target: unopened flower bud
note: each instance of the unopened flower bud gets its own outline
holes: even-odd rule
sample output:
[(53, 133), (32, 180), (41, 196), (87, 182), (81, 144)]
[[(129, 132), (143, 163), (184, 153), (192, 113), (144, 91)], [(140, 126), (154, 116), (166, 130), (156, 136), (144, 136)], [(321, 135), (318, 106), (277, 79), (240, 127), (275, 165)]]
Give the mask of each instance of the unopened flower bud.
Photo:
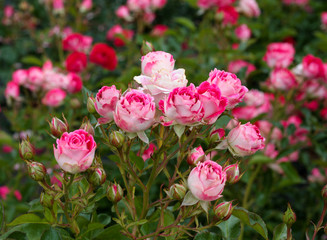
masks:
[(327, 185), (325, 185), (322, 190), (322, 196), (325, 202), (326, 200), (327, 202)]
[(169, 191), (166, 191), (167, 195), (172, 199), (179, 200), (183, 199), (185, 195), (187, 190), (184, 185), (180, 184), (174, 184), (170, 187)]
[(193, 149), (192, 149), (190, 153), (187, 158), (187, 163), (192, 166), (198, 165), (196, 164), (199, 162), (201, 162), (205, 160), (205, 154), (201, 146), (198, 147)]
[(143, 41), (141, 49), (141, 55), (143, 56), (149, 53), (150, 52), (156, 51), (155, 50), (155, 49), (153, 45), (149, 42), (147, 41)]
[(228, 220), (229, 219), (231, 215), (233, 210), (232, 203), (233, 202), (223, 202), (219, 204), (214, 208), (214, 212), (218, 219), (224, 221)]
[(123, 190), (120, 185), (115, 183), (111, 183), (108, 188), (107, 191), (107, 197), (110, 201), (115, 202), (119, 202), (123, 197)]
[(215, 130), (211, 131), (210, 136), (210, 142), (216, 142), (221, 140), (224, 139), (225, 135), (225, 130), (222, 128), (218, 128), (220, 129), (213, 129)]
[(54, 201), (54, 197), (46, 192), (42, 192), (40, 196), (40, 202), (43, 206), (48, 208), (52, 208)]
[(289, 228), (296, 222), (296, 215), (293, 211), (289, 203), (288, 202), (288, 207), (285, 213), (284, 212), (283, 221)]
[(89, 97), (87, 101), (87, 108), (88, 112), (92, 114), (95, 113), (96, 113), (94, 98), (93, 97)]
[(30, 142), (29, 138), (27, 137), (26, 139), (22, 140), (22, 141), (19, 145), (19, 153), (21, 158), (25, 160), (32, 160), (35, 154), (35, 149), (33, 145)]
[(47, 173), (47, 171), (45, 167), (42, 163), (36, 162), (27, 162), (28, 167), (28, 171), (29, 175), (33, 180), (38, 181), (42, 181), (45, 177)]
[(84, 130), (93, 136), (94, 136), (95, 132), (93, 127), (89, 120), (84, 120), (81, 126), (80, 125), (80, 129), (83, 129)]
[(224, 169), (224, 170), (226, 173), (227, 182), (231, 183), (232, 184), (233, 184), (239, 181), (240, 180), (240, 176), (239, 165), (237, 164), (232, 164), (234, 165), (230, 165), (225, 168)]
[(125, 139), (125, 137), (121, 132), (117, 131), (112, 131), (114, 132), (111, 132), (109, 136), (109, 140), (110, 144), (116, 147), (116, 148), (120, 148), (123, 144)]
[(51, 134), (54, 136), (59, 138), (64, 132), (68, 132), (69, 130), (69, 126), (66, 120), (67, 119), (63, 119), (66, 121), (64, 122), (56, 117), (55, 117), (53, 118), (52, 119), (50, 124), (49, 122)]
[(105, 182), (106, 178), (106, 174), (103, 168), (99, 167), (98, 167), (94, 169), (90, 175), (89, 180), (90, 183), (95, 186), (99, 186), (103, 184)]

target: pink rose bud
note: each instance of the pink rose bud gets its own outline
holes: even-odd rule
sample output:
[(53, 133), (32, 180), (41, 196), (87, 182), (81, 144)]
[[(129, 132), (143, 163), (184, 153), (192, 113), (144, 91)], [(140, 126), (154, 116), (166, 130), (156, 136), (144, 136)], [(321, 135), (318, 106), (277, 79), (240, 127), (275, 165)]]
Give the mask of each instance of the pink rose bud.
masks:
[(11, 99), (15, 100), (19, 100), (19, 95), (20, 93), (19, 86), (16, 82), (10, 81), (12, 82), (8, 82), (5, 90), (4, 94), (8, 102), (12, 101), (11, 100)]
[(220, 129), (213, 129), (210, 134), (210, 140), (211, 142), (215, 142), (223, 140), (225, 137), (225, 130), (222, 128), (218, 128)]
[(43, 97), (41, 101), (44, 105), (52, 107), (57, 107), (61, 105), (66, 97), (66, 92), (59, 88), (55, 88), (57, 89), (53, 89), (47, 92), (45, 96)]
[(202, 163), (198, 163), (197, 167), (193, 168), (188, 178), (188, 186), (192, 194), (198, 199), (204, 201), (212, 201), (217, 199), (221, 197), (221, 193), (223, 192), (226, 180), (226, 173), (223, 171), (221, 166), (215, 162), (210, 160), (206, 160), (206, 161)]
[(51, 134), (56, 137), (60, 137), (64, 132), (68, 132), (69, 130), (69, 126), (66, 119), (64, 118), (65, 123), (56, 117), (55, 117), (53, 118), (52, 119), (50, 124), (49, 122)]
[(286, 211), (283, 216), (283, 221), (287, 226), (289, 229), (296, 221), (296, 215), (292, 209), (289, 203), (288, 202), (288, 206)]
[(92, 114), (95, 113), (96, 113), (95, 102), (95, 101), (94, 97), (89, 97), (87, 101), (87, 108), (88, 112)]
[(111, 132), (109, 136), (109, 140), (110, 144), (117, 148), (118, 148), (122, 147), (125, 140), (125, 136), (120, 132), (118, 131), (115, 131)]
[(103, 168), (99, 167), (96, 167), (89, 176), (88, 180), (90, 183), (91, 184), (96, 187), (101, 185), (105, 182), (106, 178), (106, 174)]
[(223, 202), (219, 204), (214, 208), (214, 212), (217, 217), (220, 221), (225, 221), (229, 219), (232, 214), (233, 209), (232, 204), (232, 202)]
[(151, 143), (150, 143), (148, 148), (144, 150), (142, 155), (142, 159), (145, 161), (151, 158), (151, 157), (155, 150), (157, 150), (157, 148), (155, 144)]
[(94, 136), (95, 132), (93, 127), (89, 120), (85, 119), (84, 118), (82, 125), (81, 124), (80, 129), (82, 129), (87, 132), (93, 136)]
[(93, 5), (92, 0), (83, 0), (83, 1), (80, 6), (80, 12), (84, 13), (90, 10), (91, 10), (92, 6)]
[(246, 41), (250, 39), (251, 35), (251, 29), (245, 24), (243, 24), (241, 25), (235, 29), (235, 34), (239, 40), (240, 39), (242, 41)]
[(241, 12), (243, 12), (246, 16), (251, 17), (256, 17), (260, 16), (261, 12), (259, 7), (256, 1), (257, 0), (240, 0), (239, 4), (239, 8)]
[(298, 83), (295, 76), (290, 70), (282, 68), (275, 68), (271, 73), (269, 81), (269, 84), (272, 88), (280, 90), (285, 90), (289, 91), (289, 90), (298, 86)]
[(95, 153), (95, 150), (97, 146), (94, 140), (92, 135), (87, 132), (83, 130), (79, 129), (69, 133), (65, 132), (60, 139), (57, 139), (57, 149), (54, 144), (54, 155), (57, 162), (62, 169), (67, 172), (74, 174), (86, 171), (91, 165), (93, 161)]
[(5, 186), (1, 186), (0, 189), (0, 198), (1, 198), (5, 200), (6, 200), (7, 196), (10, 192), (10, 191), (9, 187)]
[(29, 138), (27, 137), (26, 139), (22, 140), (22, 141), (19, 145), (19, 151), (20, 157), (24, 160), (32, 160), (34, 157), (35, 153), (35, 149), (33, 145), (30, 142)]
[(187, 163), (192, 166), (196, 166), (199, 162), (203, 162), (204, 161), (206, 157), (204, 152), (201, 146), (197, 146), (199, 147), (192, 149), (190, 153), (187, 158)]
[(321, 15), (321, 19), (322, 27), (325, 29), (327, 29), (327, 12), (322, 12)]
[(47, 175), (47, 171), (45, 167), (42, 163), (38, 162), (26, 162), (28, 166), (28, 171), (29, 175), (32, 179), (36, 181), (40, 181), (44, 180), (45, 176)]
[(236, 183), (240, 180), (240, 176), (239, 165), (237, 164), (232, 164), (234, 165), (230, 165), (224, 168), (225, 173), (226, 171), (227, 182), (231, 183), (232, 184)]
[(121, 91), (116, 89), (115, 85), (111, 86), (112, 87), (105, 86), (100, 89), (96, 95), (95, 102), (95, 108), (98, 113), (104, 118), (100, 120), (102, 121), (100, 122), (109, 122), (113, 120), (113, 115), (116, 108), (116, 106), (121, 94)]
[(116, 13), (115, 11), (117, 17), (125, 20), (126, 21), (132, 21), (133, 19), (131, 15), (130, 14), (129, 8), (127, 6), (123, 5), (119, 7), (116, 11)]
[(325, 71), (323, 63), (321, 59), (309, 54), (310, 55), (305, 56), (302, 61), (303, 71), (304, 76), (308, 78), (323, 78), (325, 75)]
[(241, 102), (245, 94), (249, 90), (244, 86), (242, 86), (240, 79), (238, 79), (236, 75), (231, 73), (214, 69), (214, 70), (210, 72), (209, 77), (207, 81), (211, 84), (214, 84), (218, 86), (221, 92), (221, 96), (227, 98), (227, 104), (226, 109), (231, 109), (235, 107), (239, 102)]
[(270, 68), (286, 68), (292, 63), (294, 58), (295, 50), (292, 44), (288, 43), (272, 43), (268, 45), (266, 53), (263, 59), (267, 64)]
[(119, 202), (123, 197), (123, 190), (120, 185), (115, 183), (111, 183), (108, 187), (107, 192), (107, 198), (111, 201), (115, 203)]
[(156, 109), (153, 97), (150, 94), (146, 94), (138, 90), (132, 89), (124, 95), (121, 98), (117, 103), (116, 109), (114, 113), (114, 120), (118, 127), (127, 132), (133, 132), (131, 133), (141, 132), (149, 128), (153, 125)]
[(149, 53), (141, 58), (142, 63), (141, 65), (142, 71), (142, 75), (145, 75), (151, 77), (153, 74), (163, 70), (163, 69), (169, 72), (173, 71), (174, 69), (175, 60), (171, 54), (161, 51), (155, 51)]
[(232, 73), (237, 74), (241, 69), (245, 67), (246, 69), (246, 76), (247, 76), (252, 72), (256, 70), (256, 67), (252, 64), (248, 62), (241, 60), (236, 60), (231, 62), (230, 62), (228, 66), (228, 71)]
[(83, 84), (81, 77), (74, 73), (68, 73), (67, 78), (69, 83), (67, 87), (67, 91), (72, 94), (80, 92), (82, 90)]
[(48, 208), (52, 208), (54, 203), (54, 197), (50, 194), (44, 191), (43, 191), (40, 196), (40, 202), (42, 206), (43, 204), (43, 206)]
[(141, 51), (141, 55), (143, 56), (151, 52), (155, 51), (154, 46), (153, 47), (152, 43), (149, 42), (144, 40), (142, 44)]
[(183, 199), (185, 195), (187, 190), (185, 186), (181, 184), (174, 184), (170, 187), (169, 191), (164, 190), (170, 198), (176, 200), (181, 200)]
[(259, 129), (254, 125), (248, 122), (248, 123), (242, 125), (240, 124), (235, 128), (230, 131), (226, 139), (227, 139), (228, 148), (232, 155), (234, 156), (238, 156), (242, 157), (254, 154), (257, 151), (264, 148), (264, 143), (265, 139), (261, 136)]

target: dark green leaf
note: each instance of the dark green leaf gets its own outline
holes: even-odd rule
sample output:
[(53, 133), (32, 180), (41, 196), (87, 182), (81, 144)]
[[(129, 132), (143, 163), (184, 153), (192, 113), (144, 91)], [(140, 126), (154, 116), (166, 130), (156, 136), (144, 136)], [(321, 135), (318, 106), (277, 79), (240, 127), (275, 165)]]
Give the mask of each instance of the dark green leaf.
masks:
[(130, 160), (133, 164), (134, 162), (136, 166), (140, 171), (144, 168), (144, 160), (141, 158), (143, 157), (137, 156), (132, 150), (129, 155)]
[(22, 215), (13, 220), (11, 223), (7, 224), (8, 227), (16, 226), (21, 224), (30, 223), (37, 223), (48, 224), (48, 222), (46, 220), (42, 219), (36, 215), (34, 214), (26, 214)]
[(194, 239), (195, 240), (219, 240), (222, 238), (218, 238), (220, 237), (216, 234), (211, 232), (203, 231), (205, 232), (201, 232), (196, 235)]
[(222, 236), (224, 240), (231, 240), (238, 239), (240, 232), (241, 227), (240, 224), (240, 220), (237, 218), (233, 216), (232, 216), (226, 221), (224, 221), (218, 225), (217, 225), (220, 229), (222, 232)]
[(273, 234), (273, 240), (286, 240), (287, 238), (287, 228), (286, 224), (282, 223), (275, 227)]

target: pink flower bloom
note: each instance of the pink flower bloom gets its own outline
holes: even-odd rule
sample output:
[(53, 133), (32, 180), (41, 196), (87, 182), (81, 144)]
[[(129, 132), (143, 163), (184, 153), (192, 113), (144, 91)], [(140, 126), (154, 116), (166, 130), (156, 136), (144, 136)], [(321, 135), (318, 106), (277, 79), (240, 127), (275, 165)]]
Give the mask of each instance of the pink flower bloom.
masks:
[(241, 102), (245, 94), (248, 90), (246, 87), (241, 85), (241, 81), (238, 79), (236, 75), (231, 73), (215, 69), (214, 70), (210, 72), (208, 80), (207, 80), (210, 84), (214, 84), (218, 86), (221, 92), (222, 97), (223, 97), (227, 98), (228, 102), (227, 103), (226, 109), (231, 109), (235, 107), (239, 102)]
[(112, 71), (117, 67), (118, 61), (117, 56), (115, 50), (111, 47), (104, 43), (98, 43), (94, 45), (90, 53), (90, 62), (94, 63), (108, 70), (112, 70)]
[(41, 68), (37, 67), (30, 67), (28, 70), (28, 79), (24, 86), (28, 88), (32, 91), (38, 91), (42, 86), (44, 82), (44, 74)]
[(151, 24), (155, 19), (156, 15), (152, 12), (146, 12), (145, 14), (144, 12), (143, 18), (144, 22), (148, 24)]
[(123, 5), (121, 6), (117, 9), (115, 13), (116, 13), (117, 17), (125, 20), (126, 21), (132, 21), (133, 18), (132, 17), (130, 14), (129, 9), (127, 6)]
[(256, 1), (257, 0), (240, 0), (239, 5), (240, 10), (247, 16), (250, 17), (258, 17), (261, 13), (260, 9)]
[(259, 129), (262, 136), (266, 138), (267, 138), (270, 136), (271, 141), (272, 141), (276, 142), (281, 140), (283, 136), (282, 132), (278, 127), (274, 127), (269, 121), (265, 120), (259, 120), (261, 121), (257, 121), (255, 124)]
[(205, 154), (201, 146), (197, 146), (199, 147), (192, 149), (190, 153), (187, 158), (187, 163), (192, 166), (192, 165), (196, 166), (198, 163), (199, 162), (203, 162), (205, 159)]
[(308, 78), (320, 78), (320, 77), (324, 78), (325, 74), (324, 69), (325, 71), (323, 63), (321, 59), (309, 54), (310, 55), (305, 56), (302, 61), (303, 71), (304, 76)]
[(319, 169), (317, 168), (313, 168), (310, 175), (308, 177), (309, 182), (310, 182), (314, 183), (312, 182), (324, 183), (326, 181), (326, 177), (322, 175)]
[(294, 152), (285, 157), (283, 157), (277, 160), (277, 163), (288, 162), (293, 162), (298, 160), (299, 156), (299, 152), (297, 151)]
[(311, 111), (316, 111), (319, 107), (319, 102), (316, 100), (312, 100), (314, 101), (307, 102), (306, 101), (303, 105)]
[(63, 49), (67, 51), (86, 52), (88, 52), (92, 44), (93, 38), (88, 36), (85, 36), (81, 34), (77, 33), (73, 33), (64, 38), (62, 43), (63, 45)]
[(17, 99), (19, 99), (20, 89), (19, 91), (19, 86), (16, 82), (12, 81), (10, 82), (8, 82), (5, 90), (4, 94), (7, 100), (7, 101), (11, 101), (9, 99), (19, 100)]
[(127, 0), (127, 5), (130, 10), (136, 12), (146, 11), (146, 12), (150, 11), (151, 7), (151, 0)]
[(225, 130), (222, 128), (216, 129), (214, 128), (210, 133), (210, 140), (215, 142), (218, 141), (223, 140), (225, 137)]
[(14, 150), (13, 149), (11, 146), (7, 145), (3, 145), (2, 148), (2, 152), (8, 154), (6, 153), (10, 153)]
[(154, 74), (163, 70), (163, 69), (168, 72), (169, 72), (173, 71), (174, 67), (175, 61), (172, 55), (168, 53), (161, 51), (156, 51), (148, 53), (144, 56), (142, 56), (141, 61), (142, 75), (145, 75), (150, 77)]
[[(62, 182), (54, 175), (53, 175), (50, 180), (51, 184), (52, 184), (55, 185), (53, 184), (59, 185), (57, 186), (61, 188), (62, 186)], [(63, 176), (63, 173), (61, 172), (60, 171), (59, 175)]]
[(95, 108), (98, 113), (104, 118), (99, 121), (103, 122), (109, 122), (113, 120), (113, 115), (115, 111), (117, 103), (120, 97), (121, 93), (121, 91), (116, 89), (115, 85), (111, 86), (112, 87), (105, 86), (100, 89), (96, 95), (95, 102)]
[(167, 1), (168, 0), (151, 0), (151, 7), (154, 9), (160, 9), (164, 7), (166, 5)]
[(323, 12), (322, 14), (321, 12), (321, 22), (324, 28), (327, 28), (327, 12)]
[(277, 67), (278, 68), (287, 68), (292, 62), (294, 58), (295, 50), (292, 44), (288, 43), (272, 43), (268, 45), (266, 54), (265, 55), (263, 59), (267, 64), (269, 67), (273, 68)]
[(322, 119), (327, 120), (327, 107), (324, 108), (320, 111), (320, 115)]
[(148, 94), (142, 93), (144, 92), (138, 90), (132, 89), (124, 95), (121, 98), (117, 103), (115, 112), (114, 113), (114, 120), (118, 127), (127, 132), (133, 132), (131, 133), (141, 132), (149, 128), (153, 125), (156, 110), (154, 100), (152, 96)]
[(6, 200), (7, 196), (10, 192), (10, 189), (6, 186), (1, 186), (0, 189), (0, 197), (5, 200)]
[(264, 155), (272, 159), (275, 159), (278, 155), (278, 151), (276, 149), (274, 144), (273, 143), (269, 143), (264, 150)]
[(248, 41), (246, 40), (250, 39), (251, 35), (251, 29), (245, 24), (241, 24), (240, 26), (235, 29), (235, 34), (239, 40), (240, 39), (242, 41)]
[(221, 7), (230, 6), (236, 0), (198, 0), (198, 2), (197, 3), (200, 8), (207, 9), (213, 7)]
[(290, 91), (289, 90), (298, 86), (295, 76), (291, 71), (285, 68), (275, 68), (271, 73), (269, 80), (269, 86), (275, 89), (286, 91)]
[(259, 129), (254, 125), (248, 122), (248, 123), (242, 125), (240, 124), (235, 128), (230, 131), (226, 139), (227, 139), (228, 148), (231, 153), (235, 156), (239, 156), (242, 157), (254, 154), (257, 151), (264, 148), (264, 144), (265, 140), (261, 135)]
[(223, 15), (223, 25), (225, 25), (225, 26), (230, 24), (231, 25), (235, 25), (237, 23), (239, 16), (238, 12), (236, 10), (233, 6), (226, 6), (218, 8), (217, 13), (222, 13)]
[(55, 13), (62, 14), (64, 11), (64, 0), (52, 0), (53, 2), (52, 1), (53, 6), (53, 10)]
[(45, 96), (42, 99), (42, 104), (46, 105), (47, 106), (53, 107), (57, 107), (61, 105), (66, 96), (66, 92), (61, 89), (57, 88), (58, 89), (53, 89), (47, 92)]
[(246, 67), (246, 76), (247, 76), (252, 72), (256, 70), (256, 67), (252, 64), (248, 62), (241, 60), (237, 60), (230, 62), (228, 66), (228, 72), (230, 72), (236, 74), (243, 68)]
[(223, 192), (226, 181), (226, 174), (223, 170), (221, 166), (215, 162), (210, 160), (206, 160), (206, 161), (202, 163), (198, 163), (197, 167), (193, 168), (187, 180), (189, 189), (196, 198), (203, 201), (212, 201), (222, 197), (221, 194)]
[(92, 0), (83, 0), (83, 1), (80, 6), (80, 11), (83, 13), (88, 11), (91, 10), (92, 6), (93, 5)]
[(23, 69), (19, 69), (15, 71), (14, 72), (12, 76), (13, 82), (17, 83), (19, 85), (24, 85), (26, 83), (28, 76), (28, 71)]
[(202, 121), (203, 121), (208, 124), (213, 124), (218, 118), (225, 110), (227, 105), (227, 98), (221, 96), (221, 94), (220, 90), (217, 85), (211, 84), (206, 81), (201, 83), (197, 90), (199, 94), (200, 100), (201, 101), (203, 106), (204, 114)]
[(295, 125), (296, 128), (299, 128), (302, 123), (302, 120), (300, 116), (296, 115), (294, 115), (290, 116), (287, 120), (282, 120), (281, 123), (285, 129), (290, 125), (292, 124)]
[(150, 159), (150, 158), (154, 152), (156, 149), (157, 151), (157, 148), (155, 144), (151, 143), (150, 143), (148, 148), (144, 150), (143, 155), (142, 153), (142, 158), (144, 161), (144, 162), (149, 159)]
[(13, 6), (9, 5), (6, 5), (3, 10), (4, 12), (4, 16), (7, 18), (11, 18), (14, 14), (14, 10)]
[(67, 90), (68, 92), (73, 94), (81, 91), (82, 87), (83, 87), (83, 83), (81, 77), (74, 73), (69, 73), (67, 76), (67, 78), (69, 82), (68, 87), (67, 85)]
[(174, 89), (170, 92), (169, 96), (159, 102), (159, 108), (167, 118), (164, 124), (169, 125), (175, 123), (183, 125), (192, 125), (200, 122), (204, 116), (204, 111), (202, 102), (201, 102), (199, 94), (193, 84), (189, 85), (191, 86), (185, 87), (179, 87)]
[(316, 79), (309, 79), (311, 80), (306, 80), (302, 86), (302, 91), (306, 94), (304, 95), (308, 96), (312, 98), (325, 99), (327, 96), (327, 91), (326, 87), (322, 84)]
[(16, 190), (14, 191), (14, 195), (18, 201), (21, 201), (22, 199), (22, 193), (21, 195), (20, 191)]
[(165, 32), (169, 29), (168, 28), (167, 26), (162, 24), (159, 24), (154, 26), (152, 32), (151, 30), (151, 35), (156, 37), (160, 37), (164, 36)]
[(119, 25), (116, 25), (109, 29), (106, 36), (107, 40), (111, 40), (113, 41), (115, 46), (119, 47), (124, 46), (126, 41), (128, 41), (132, 40), (134, 33), (132, 30), (124, 29)]
[(85, 53), (78, 52), (74, 52), (70, 54), (69, 54), (67, 58), (66, 59), (65, 64), (67, 71), (78, 73), (82, 71), (86, 68), (87, 64), (87, 57)]
[(57, 162), (60, 167), (65, 171), (74, 174), (86, 171), (91, 165), (93, 161), (95, 153), (95, 150), (97, 146), (94, 140), (92, 135), (85, 131), (81, 129), (69, 133), (65, 132), (60, 139), (57, 139), (57, 149), (54, 144), (54, 155)]

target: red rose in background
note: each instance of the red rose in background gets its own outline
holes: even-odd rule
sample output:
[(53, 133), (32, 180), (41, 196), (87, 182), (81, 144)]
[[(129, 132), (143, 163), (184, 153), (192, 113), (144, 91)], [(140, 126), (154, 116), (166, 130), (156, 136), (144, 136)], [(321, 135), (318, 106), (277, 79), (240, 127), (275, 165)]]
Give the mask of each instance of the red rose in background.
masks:
[(116, 67), (118, 62), (115, 50), (112, 48), (103, 43), (98, 43), (93, 46), (93, 48), (90, 54), (90, 60), (91, 62), (101, 66), (106, 69), (110, 70), (114, 70)]
[(79, 52), (74, 52), (69, 55), (68, 56), (65, 63), (66, 67), (66, 68), (68, 71), (78, 73), (82, 71), (86, 68), (87, 64), (87, 58), (86, 54)]

